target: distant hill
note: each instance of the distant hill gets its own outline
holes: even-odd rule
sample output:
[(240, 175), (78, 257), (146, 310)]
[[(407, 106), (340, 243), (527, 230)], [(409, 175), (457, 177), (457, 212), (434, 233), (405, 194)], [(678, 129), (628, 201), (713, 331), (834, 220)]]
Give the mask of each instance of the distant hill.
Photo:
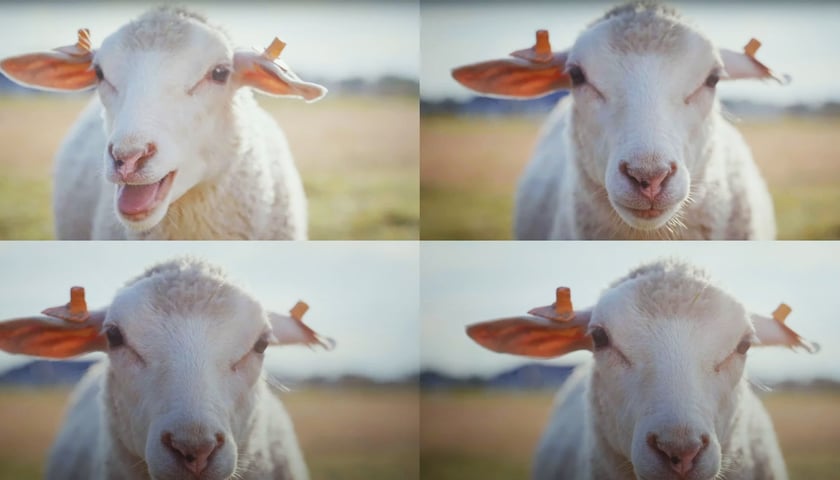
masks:
[[(504, 99), (476, 96), (464, 101), (449, 99), (433, 101), (421, 98), (420, 109), (422, 115), (468, 115), (491, 116), (518, 115), (547, 115), (568, 92), (557, 92), (537, 99), (523, 100)], [(737, 118), (771, 118), (785, 115), (802, 116), (840, 116), (840, 102), (830, 101), (818, 105), (795, 104), (787, 106), (779, 106), (754, 102), (747, 100), (722, 100), (723, 111)]]
[(39, 386), (72, 385), (78, 382), (94, 361), (58, 361), (36, 360), (11, 369), (0, 375), (0, 385), (21, 386)]
[[(72, 361), (34, 360), (30, 362), (10, 369), (0, 375), (0, 386), (25, 386), (30, 387), (53, 386), (68, 386), (77, 383), (95, 361)], [(315, 386), (323, 388), (359, 388), (404, 387), (417, 385), (417, 375), (412, 375), (397, 379), (382, 381), (360, 375), (350, 374), (343, 375), (336, 378), (315, 377), (307, 378), (297, 378), (281, 372), (268, 370), (268, 374), (271, 382), (294, 388), (302, 386)]]
[(575, 367), (571, 366), (559, 366), (531, 363), (509, 370), (488, 378), (483, 378), (475, 376), (464, 378), (453, 377), (433, 370), (422, 370), (419, 376), (421, 390), (443, 390), (459, 388), (521, 389), (557, 389), (563, 384)]

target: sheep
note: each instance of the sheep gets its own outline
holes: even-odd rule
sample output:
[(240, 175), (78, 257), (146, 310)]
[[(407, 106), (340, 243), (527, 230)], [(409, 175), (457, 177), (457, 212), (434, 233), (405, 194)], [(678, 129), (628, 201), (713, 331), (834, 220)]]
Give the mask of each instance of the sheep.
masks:
[(592, 350), (595, 361), (579, 366), (559, 391), (551, 418), (537, 449), (532, 476), (537, 480), (566, 479), (774, 479), (787, 478), (784, 461), (768, 414), (748, 384), (743, 371), (750, 346), (780, 345), (815, 352), (817, 348), (782, 323), (790, 310), (784, 303), (771, 317), (749, 314), (742, 304), (712, 282), (705, 270), (668, 258), (643, 265), (610, 285), (591, 309), (573, 310), (569, 288), (558, 288), (554, 305), (532, 309), (530, 315), (507, 318), (468, 326), (467, 333), (477, 343), (493, 351), (535, 357), (557, 357), (576, 350)]
[(104, 351), (108, 356), (89, 370), (72, 395), (65, 422), (51, 450), (46, 471), (46, 479), (173, 479), (177, 478), (226, 479), (307, 479), (308, 473), (289, 416), (261, 376), (264, 351), (271, 345), (295, 344), (333, 346), (332, 340), (318, 335), (300, 320), (308, 307), (301, 301), (286, 315), (266, 311), (256, 299), (231, 282), (220, 268), (187, 256), (158, 264), (126, 283), (106, 309), (88, 311), (82, 287), (73, 287), (69, 304), (44, 310), (43, 314), (0, 323), (0, 349), (10, 352), (54, 358), (65, 358), (89, 352)]
[(252, 89), (266, 94), (315, 101), (326, 95), (325, 87), (303, 81), (277, 58), (285, 44), (276, 39), (263, 54), (247, 50), (235, 50), (227, 34), (198, 14), (186, 10), (163, 7), (149, 11), (105, 38), (99, 50), (92, 50), (88, 30), (80, 30), (78, 44), (49, 51), (0, 60), (0, 70), (13, 81), (31, 88), (58, 91), (77, 91), (95, 88), (97, 92), (61, 145), (56, 157), (53, 206), (57, 239), (307, 239), (307, 209), (305, 193), (284, 134), (272, 118), (254, 101)]
[(547, 31), (538, 31), (535, 47), (513, 52), (511, 58), (463, 66), (452, 71), (456, 81), (484, 95), (514, 98), (533, 98), (566, 89), (571, 92), (558, 103), (543, 126), (531, 160), (520, 179), (515, 197), (514, 232), (517, 239), (774, 239), (776, 229), (772, 201), (764, 181), (742, 136), (722, 115), (715, 88), (719, 80), (744, 78), (773, 79), (785, 84), (790, 78), (778, 76), (753, 57), (760, 43), (751, 40), (743, 54), (717, 47), (669, 6), (644, 2), (615, 7), (587, 27), (569, 50), (552, 52)]

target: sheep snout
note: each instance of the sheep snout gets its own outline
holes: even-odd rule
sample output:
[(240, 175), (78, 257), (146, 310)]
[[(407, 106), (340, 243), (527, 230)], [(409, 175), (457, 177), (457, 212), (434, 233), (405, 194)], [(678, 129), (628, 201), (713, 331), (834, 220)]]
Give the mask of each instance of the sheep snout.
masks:
[(162, 442), (184, 467), (198, 477), (206, 468), (211, 455), (220, 447), (224, 444), (224, 436), (221, 432), (217, 433), (211, 438), (192, 438), (186, 435), (176, 437), (172, 432), (166, 431), (161, 438)]
[(627, 162), (622, 162), (619, 168), (621, 173), (637, 188), (640, 194), (651, 201), (651, 204), (655, 203), (657, 198), (662, 190), (663, 182), (670, 176), (677, 171), (677, 167), (675, 163), (671, 162), (670, 166), (665, 166), (653, 169), (629, 167)]
[(712, 441), (711, 435), (702, 429), (681, 424), (649, 429), (644, 436), (644, 445), (634, 451), (633, 464), (639, 478), (665, 478), (699, 480), (712, 479), (720, 470), (720, 454), (716, 442)]
[(114, 167), (115, 179), (120, 183), (133, 183), (137, 181), (140, 172), (148, 160), (152, 158), (157, 152), (157, 144), (149, 142), (142, 148), (115, 148), (113, 143), (108, 144), (108, 153), (112, 160)]
[(154, 478), (192, 478), (210, 480), (228, 478), (234, 473), (237, 461), (234, 447), (226, 440), (231, 437), (225, 434), (220, 428), (215, 428), (205, 423), (188, 422), (168, 425), (150, 438), (151, 446), (157, 454), (148, 455), (149, 469)]
[(697, 438), (682, 438), (670, 439), (660, 438), (656, 433), (649, 433), (647, 437), (649, 446), (666, 461), (675, 472), (681, 475), (686, 475), (694, 466), (696, 458), (700, 455), (702, 451), (709, 443), (708, 435), (704, 434)]
[(685, 169), (678, 166), (678, 162), (661, 162), (651, 156), (647, 158), (622, 160), (609, 170), (605, 182), (608, 196), (615, 210), (625, 223), (634, 228), (645, 230), (650, 230), (662, 227), (677, 213), (688, 196), (689, 188), (689, 179)]

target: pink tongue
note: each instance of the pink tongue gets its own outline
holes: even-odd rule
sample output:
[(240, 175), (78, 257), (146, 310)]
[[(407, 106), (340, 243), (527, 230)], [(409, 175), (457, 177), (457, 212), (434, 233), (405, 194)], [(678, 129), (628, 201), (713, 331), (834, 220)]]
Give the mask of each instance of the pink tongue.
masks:
[(119, 192), (118, 204), (119, 210), (123, 213), (131, 215), (146, 212), (153, 206), (159, 188), (160, 182), (147, 185), (123, 185)]

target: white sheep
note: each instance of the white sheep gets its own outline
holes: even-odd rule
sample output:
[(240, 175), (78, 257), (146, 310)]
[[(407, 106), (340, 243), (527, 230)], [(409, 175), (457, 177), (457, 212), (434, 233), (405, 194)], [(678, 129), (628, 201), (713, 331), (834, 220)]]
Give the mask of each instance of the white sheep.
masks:
[(105, 351), (108, 357), (90, 369), (74, 392), (64, 425), (51, 451), (45, 477), (51, 479), (174, 479), (178, 478), (225, 479), (305, 479), (309, 476), (289, 416), (261, 376), (264, 350), (269, 346), (294, 343), (332, 347), (332, 341), (318, 336), (300, 320), (307, 307), (301, 302), (292, 309), (290, 316), (265, 311), (257, 300), (230, 282), (220, 269), (198, 260), (185, 258), (158, 264), (129, 282), (117, 293), (108, 308), (88, 312), (81, 287), (72, 288), (70, 304), (45, 310), (42, 315), (0, 322), (0, 350), (61, 359), (93, 351)]
[(286, 65), (276, 59), (285, 44), (277, 40), (263, 53), (234, 49), (226, 33), (199, 15), (182, 9), (160, 8), (148, 12), (108, 36), (97, 51), (92, 49), (86, 29), (79, 32), (79, 43), (53, 51), (8, 58), (0, 62), (0, 70), (12, 80), (26, 86), (45, 90), (74, 91), (96, 88), (98, 94), (81, 115), (57, 154), (54, 187), (55, 232), (59, 239), (305, 239), (307, 235), (307, 208), (304, 190), (285, 137), (273, 119), (255, 101), (251, 89), (272, 95), (318, 100), (327, 92), (322, 86), (301, 81)]
[(816, 346), (806, 341), (782, 323), (790, 308), (782, 306), (770, 318), (748, 313), (741, 303), (712, 283), (704, 271), (679, 261), (665, 260), (642, 266), (612, 284), (591, 309), (573, 311), (568, 289), (559, 288), (555, 304), (530, 310), (532, 315), (508, 318), (469, 326), (468, 333), (479, 344), (494, 351), (536, 357), (557, 357), (575, 350), (593, 350), (594, 362), (579, 367), (562, 388), (535, 457), (534, 479), (715, 479), (786, 479), (785, 464), (768, 414), (750, 388), (743, 371), (750, 346), (779, 345), (816, 351)]
[(783, 81), (753, 57), (759, 44), (751, 41), (743, 54), (719, 48), (668, 6), (643, 2), (616, 7), (588, 26), (568, 51), (552, 52), (547, 32), (539, 31), (534, 48), (513, 52), (513, 58), (485, 62), (454, 69), (453, 75), (460, 83), (482, 94), (530, 99), (563, 89), (572, 93), (560, 101), (543, 127), (536, 150), (518, 185), (514, 218), (515, 237), (523, 239), (774, 239), (775, 223), (772, 202), (766, 186), (741, 135), (722, 117), (715, 89), (718, 80), (742, 78), (773, 78)]

